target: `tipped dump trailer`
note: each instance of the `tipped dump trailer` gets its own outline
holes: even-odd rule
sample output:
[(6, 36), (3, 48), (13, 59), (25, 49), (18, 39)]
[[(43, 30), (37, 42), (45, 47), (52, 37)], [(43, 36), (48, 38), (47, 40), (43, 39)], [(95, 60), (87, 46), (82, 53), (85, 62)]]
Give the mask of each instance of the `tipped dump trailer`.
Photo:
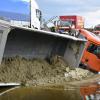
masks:
[(42, 30), (38, 30), (30, 28), (21, 27), (10, 25), (9, 23), (2, 21), (0, 21), (0, 63), (1, 63), (3, 58), (7, 57), (12, 57), (19, 56), (31, 59), (32, 58), (37, 58), (44, 59), (49, 58), (53, 56), (58, 55), (64, 57), (65, 61), (67, 62), (69, 66), (76, 67), (78, 67), (82, 56), (86, 41), (84, 39), (80, 39), (75, 37), (63, 34), (56, 33), (44, 31)]
[(29, 59), (34, 58), (47, 59), (53, 56), (58, 55), (63, 57), (68, 64), (70, 66), (74, 67), (78, 67), (82, 57), (83, 52), (85, 45), (85, 40), (63, 34), (56, 33), (52, 32), (42, 31), (44, 30), (39, 30), (40, 28), (42, 14), (40, 10), (38, 5), (35, 0), (30, 0), (30, 27), (32, 28), (17, 26), (13, 24), (12, 26), (9, 22), (8, 22), (0, 20), (0, 63), (1, 63), (3, 58), (15, 57), (16, 56), (21, 56)]

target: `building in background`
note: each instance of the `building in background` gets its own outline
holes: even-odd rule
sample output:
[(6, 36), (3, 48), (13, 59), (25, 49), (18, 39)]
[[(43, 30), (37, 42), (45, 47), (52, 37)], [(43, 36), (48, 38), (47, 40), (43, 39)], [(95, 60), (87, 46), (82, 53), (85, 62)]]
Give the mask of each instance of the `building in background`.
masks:
[(3, 20), (10, 22), (12, 25), (16, 25), (25, 27), (29, 27), (30, 23), (29, 21), (30, 17), (29, 15), (22, 14), (10, 12), (0, 11), (0, 19)]

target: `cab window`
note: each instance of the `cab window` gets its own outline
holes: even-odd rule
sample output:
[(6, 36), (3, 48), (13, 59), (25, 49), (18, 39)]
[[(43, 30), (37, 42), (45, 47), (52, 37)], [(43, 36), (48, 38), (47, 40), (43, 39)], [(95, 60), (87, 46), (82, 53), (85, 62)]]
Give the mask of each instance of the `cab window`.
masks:
[(96, 54), (97, 51), (99, 55), (100, 53), (100, 46), (94, 45), (95, 44), (90, 44), (87, 49), (87, 51), (91, 53)]
[(68, 27), (72, 25), (72, 21), (68, 20), (69, 21), (60, 21), (60, 25), (63, 27)]
[(40, 21), (41, 21), (42, 15), (41, 11), (38, 9), (36, 9), (36, 16), (39, 20)]

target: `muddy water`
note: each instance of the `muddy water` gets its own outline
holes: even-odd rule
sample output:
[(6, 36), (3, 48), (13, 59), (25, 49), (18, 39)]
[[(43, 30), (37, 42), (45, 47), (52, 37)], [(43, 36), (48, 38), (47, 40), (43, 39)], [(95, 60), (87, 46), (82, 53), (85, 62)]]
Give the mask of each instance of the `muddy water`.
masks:
[(59, 89), (51, 89), (37, 88), (33, 87), (33, 88), (31, 87), (29, 88), (19, 88), (9, 92), (9, 93), (4, 94), (0, 96), (0, 100), (81, 100), (81, 97), (78, 89), (71, 89), (67, 90)]
[[(86, 80), (81, 82), (73, 82), (68, 85), (68, 84), (65, 86), (42, 86), (26, 87), (8, 88), (9, 87), (5, 88), (0, 88), (0, 100), (100, 100), (100, 83), (98, 79), (99, 78), (100, 78), (99, 76), (97, 77), (91, 81), (91, 79), (90, 79), (85, 82)], [(8, 90), (7, 91), (7, 92), (4, 91)]]

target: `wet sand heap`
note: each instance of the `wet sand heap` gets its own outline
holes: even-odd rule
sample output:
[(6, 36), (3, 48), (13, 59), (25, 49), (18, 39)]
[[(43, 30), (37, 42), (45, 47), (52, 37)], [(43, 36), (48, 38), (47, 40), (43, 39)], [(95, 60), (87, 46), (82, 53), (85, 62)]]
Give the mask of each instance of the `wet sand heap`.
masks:
[(54, 56), (56, 57), (52, 57), (48, 63), (46, 60), (36, 59), (27, 59), (19, 57), (10, 58), (8, 59), (4, 59), (1, 65), (0, 66), (0, 82), (19, 82), (23, 84), (39, 85), (56, 84), (66, 84), (66, 82), (68, 82), (78, 80), (83, 80), (85, 78), (93, 76), (94, 74), (92, 73), (87, 70), (86, 70), (79, 68), (72, 68), (67, 65), (67, 64), (63, 59), (63, 58), (59, 56)]

